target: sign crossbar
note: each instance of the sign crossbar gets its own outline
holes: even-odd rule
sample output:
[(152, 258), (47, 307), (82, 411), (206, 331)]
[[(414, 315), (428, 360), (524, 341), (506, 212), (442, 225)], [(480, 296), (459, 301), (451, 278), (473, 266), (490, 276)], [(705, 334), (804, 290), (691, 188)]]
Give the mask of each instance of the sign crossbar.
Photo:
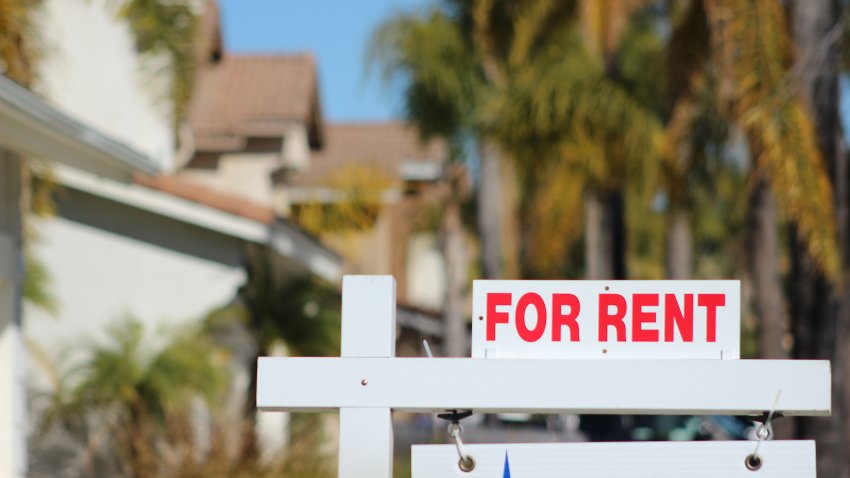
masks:
[(783, 392), (776, 411), (785, 415), (823, 416), (830, 414), (830, 370), (828, 361), (742, 360), (737, 361), (715, 360), (668, 361), (662, 360), (561, 360), (418, 358), (369, 359), (365, 358), (261, 358), (259, 364), (258, 407), (262, 410), (328, 411), (343, 407), (383, 407), (412, 412), (436, 412), (448, 409), (471, 409), (477, 412), (494, 412), (650, 414), (707, 414), (760, 415), (769, 409), (779, 389)]

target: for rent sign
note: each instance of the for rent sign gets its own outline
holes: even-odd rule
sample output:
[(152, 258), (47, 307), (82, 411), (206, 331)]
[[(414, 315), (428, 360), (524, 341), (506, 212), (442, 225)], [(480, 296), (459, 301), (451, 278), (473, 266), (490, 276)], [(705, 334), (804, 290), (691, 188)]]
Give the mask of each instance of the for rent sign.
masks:
[(740, 281), (500, 281), (480, 280), (473, 283), (473, 297), (472, 356), (478, 358), (706, 358), (738, 359), (740, 346)]

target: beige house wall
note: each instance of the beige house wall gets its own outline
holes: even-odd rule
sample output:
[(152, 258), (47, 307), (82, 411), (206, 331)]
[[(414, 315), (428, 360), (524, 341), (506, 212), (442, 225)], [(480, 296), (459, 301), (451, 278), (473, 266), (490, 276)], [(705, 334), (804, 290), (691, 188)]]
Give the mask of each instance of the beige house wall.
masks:
[(263, 205), (272, 205), (275, 196), (270, 174), (282, 165), (281, 155), (277, 153), (239, 153), (235, 154), (222, 154), (218, 161), (217, 169), (201, 169), (191, 168), (180, 171), (180, 175), (209, 187), (219, 192), (240, 196)]
[(323, 241), (346, 258), (345, 274), (392, 274), (397, 283), (396, 295), (399, 303), (431, 310), (441, 310), (445, 287), (444, 266), (437, 231), (419, 231), (416, 226), (425, 205), (422, 196), (401, 197), (397, 202), (385, 204), (373, 228), (360, 232), (350, 232), (325, 235)]

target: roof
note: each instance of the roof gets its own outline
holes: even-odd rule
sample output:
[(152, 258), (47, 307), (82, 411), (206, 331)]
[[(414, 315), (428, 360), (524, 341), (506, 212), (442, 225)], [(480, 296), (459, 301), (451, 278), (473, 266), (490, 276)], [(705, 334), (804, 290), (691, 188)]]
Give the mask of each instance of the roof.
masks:
[[(219, 192), (177, 176), (160, 175), (155, 177), (139, 176), (135, 180), (140, 186), (225, 213), (262, 224), (267, 232), (251, 239), (260, 242), (266, 242), (279, 254), (305, 266), (310, 272), (332, 282), (339, 280), (343, 258), (320, 242), (319, 239), (292, 223), (275, 215), (274, 211), (269, 207), (255, 203), (238, 196)], [(172, 205), (163, 210), (167, 212), (175, 211)]]
[(275, 214), (271, 207), (264, 206), (238, 196), (219, 192), (210, 188), (187, 180), (178, 176), (161, 175), (153, 177), (138, 175), (135, 180), (139, 185), (210, 207), (215, 209), (258, 222), (269, 225), (275, 222)]
[(382, 122), (380, 123), (348, 123), (328, 124), (325, 128), (325, 146), (312, 154), (309, 168), (304, 171), (287, 173), (286, 184), (298, 187), (323, 186), (335, 171), (355, 164), (371, 168), (391, 179), (404, 179), (403, 166), (429, 164), (439, 165), (446, 161), (447, 153), (444, 141), (432, 140), (423, 143), (414, 127), (398, 122)]
[[(290, 55), (251, 55), (225, 54), (219, 62), (204, 68), (199, 72), (189, 110), (189, 122), (193, 131), (196, 151), (225, 151), (242, 149), (247, 137), (282, 137), (285, 126), (293, 121), (302, 122), (316, 129), (321, 122), (320, 115), (315, 61), (310, 54)], [(314, 136), (322, 132), (312, 131)]]
[(136, 172), (154, 173), (159, 169), (150, 158), (134, 149), (82, 123), (51, 106), (28, 90), (0, 74), (0, 146), (19, 152), (70, 165), (100, 175), (123, 181), (130, 181)]
[(315, 238), (285, 219), (276, 217), (271, 209), (231, 195), (219, 193), (181, 178), (170, 176), (136, 176), (136, 184), (127, 185), (105, 179), (71, 168), (55, 165), (54, 174), (59, 184), (131, 207), (140, 209), (181, 222), (259, 244), (267, 245), (281, 256), (290, 259), (312, 273), (332, 282), (339, 281), (342, 265), (342, 258)]

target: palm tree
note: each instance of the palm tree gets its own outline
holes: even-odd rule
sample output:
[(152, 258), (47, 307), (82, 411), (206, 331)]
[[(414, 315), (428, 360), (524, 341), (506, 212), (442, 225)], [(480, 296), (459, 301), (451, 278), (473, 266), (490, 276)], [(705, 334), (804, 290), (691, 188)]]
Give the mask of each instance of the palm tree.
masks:
[[(657, 166), (656, 160), (661, 128), (656, 114), (628, 91), (618, 78), (623, 75), (614, 54), (627, 20), (641, 2), (589, 2), (581, 4), (583, 16), (574, 15), (554, 29), (550, 23), (528, 24), (529, 29), (551, 29), (535, 49), (517, 50), (508, 88), (495, 102), (494, 127), (500, 142), (517, 157), (526, 173), (526, 193), (533, 227), (541, 227), (538, 235), (532, 227), (529, 234), (529, 252), (547, 254), (532, 261), (537, 264), (563, 264), (570, 241), (577, 238), (581, 216), (575, 212), (584, 209), (586, 276), (590, 278), (626, 278), (626, 228), (624, 193), (627, 184), (638, 185), (648, 192)], [(537, 197), (543, 198), (547, 206), (535, 204)], [(613, 9), (597, 12), (602, 3)], [(544, 245), (549, 241), (564, 241), (558, 245)], [(562, 234), (552, 235), (552, 228)]]
[[(504, 201), (502, 191), (506, 178), (501, 174), (506, 165), (498, 156), (492, 143), (483, 138), (475, 116), (490, 85), (473, 48), (470, 4), (446, 2), (442, 7), (426, 13), (398, 15), (386, 21), (375, 33), (370, 50), (370, 62), (381, 63), (386, 81), (398, 76), (405, 79), (405, 115), (417, 128), (423, 140), (437, 136), (447, 139), (451, 150), (462, 150), (464, 143), (472, 142), (478, 145), (480, 166), (477, 194), (478, 224), (481, 241), (482, 270), (485, 277), (497, 278), (503, 275), (503, 233)], [(441, 243), (446, 265), (446, 298), (443, 313), (447, 326), (446, 353), (450, 356), (464, 356), (467, 348), (465, 317), (462, 307), (466, 289), (466, 258), (460, 209), (462, 183), (456, 173), (458, 165), (448, 165), (443, 179), (442, 196), (446, 203), (441, 220)]]
[(24, 86), (30, 86), (35, 78), (35, 66), (38, 56), (38, 41), (34, 23), (34, 14), (42, 2), (38, 0), (9, 0), (0, 3), (0, 63), (0, 73)]
[(729, 115), (741, 128), (747, 139), (753, 162), (750, 210), (753, 235), (752, 259), (757, 312), (760, 318), (761, 353), (769, 357), (780, 357), (786, 354), (781, 343), (787, 330), (785, 308), (778, 266), (779, 246), (776, 218), (776, 207), (795, 225), (797, 238), (811, 256), (819, 270), (832, 280), (838, 279), (840, 272), (831, 189), (818, 146), (813, 124), (789, 81), (790, 47), (785, 25), (785, 14), (780, 5), (772, 1), (732, 0), (721, 2), (704, 2), (709, 21), (716, 64), (729, 80)]
[[(808, 357), (834, 349), (834, 327), (840, 327), (840, 320), (818, 306), (831, 303), (828, 294), (819, 296), (841, 277), (840, 247), (836, 240), (836, 219), (828, 173), (834, 164), (835, 147), (823, 147), (835, 138), (834, 103), (820, 113), (824, 123), (815, 130), (810, 113), (798, 96), (783, 6), (772, 0), (689, 1), (685, 24), (691, 23), (679, 41), (692, 49), (706, 43), (701, 33), (706, 24), (711, 47), (706, 61), (690, 70), (694, 80), (714, 71), (722, 80), (715, 86), (723, 116), (743, 133), (752, 159), (748, 195), (748, 214), (750, 270), (753, 278), (756, 313), (760, 320), (759, 347), (762, 357), (778, 358), (788, 355), (783, 342), (788, 330), (780, 266), (780, 241), (777, 221), (780, 214), (792, 225), (789, 240), (795, 250), (793, 275), (795, 330), (797, 355)], [(675, 150), (696, 133), (676, 121), (676, 116), (688, 111), (690, 98), (686, 93), (675, 103), (671, 131), (678, 129), (671, 142)], [(825, 37), (831, 13), (827, 8), (822, 10), (820, 23), (811, 21), (806, 34), (811, 51), (820, 51), (811, 39)], [(820, 463), (826, 475), (839, 476), (838, 468)], [(838, 417), (831, 430), (843, 430), (844, 417)], [(847, 447), (846, 435), (842, 442), (831, 437), (825, 442)], [(805, 10), (821, 9), (807, 3)], [(839, 305), (825, 307), (834, 312)]]
[[(85, 361), (65, 373), (60, 387), (51, 397), (51, 403), (45, 415), (44, 429), (59, 422), (83, 441), (91, 468), (96, 464), (95, 458), (112, 470), (125, 476), (140, 477), (156, 475), (170, 466), (180, 466), (179, 462), (169, 463), (162, 451), (164, 445), (172, 450), (193, 446), (191, 405), (196, 397), (203, 397), (210, 408), (214, 408), (226, 381), (225, 368), (226, 356), (216, 352), (210, 340), (186, 330), (169, 340), (153, 340), (145, 335), (140, 323), (130, 320), (118, 324), (110, 333), (111, 343), (95, 347)], [(158, 342), (162, 345), (158, 348), (151, 344)]]
[(255, 373), (259, 357), (272, 355), (276, 345), (283, 344), (290, 353), (297, 356), (331, 356), (340, 353), (340, 295), (334, 287), (310, 276), (294, 273), (284, 266), (268, 248), (251, 246), (246, 249), (245, 265), (246, 279), (233, 303), (212, 312), (206, 318), (204, 327), (220, 343), (228, 343), (247, 330), (248, 344), (239, 343), (234, 350), (235, 360), (244, 362), (249, 382), (245, 392), (243, 411), (246, 418), (241, 435), (241, 462), (255, 461), (259, 451), (255, 439), (256, 394), (257, 378)]
[(818, 473), (824, 476), (850, 476), (850, 464), (842, 458), (850, 446), (850, 431), (848, 427), (848, 404), (850, 393), (845, 379), (849, 360), (847, 344), (850, 339), (850, 300), (847, 289), (850, 272), (850, 232), (847, 220), (848, 196), (847, 158), (840, 148), (841, 135), (838, 105), (839, 38), (847, 20), (842, 18), (838, 2), (830, 0), (821, 1), (791, 2), (791, 29), (798, 54), (797, 62), (794, 68), (801, 89), (804, 105), (814, 122), (817, 146), (822, 157), (831, 182), (839, 242), (838, 247), (842, 254), (841, 272), (842, 282), (831, 281), (812, 265), (817, 262), (801, 241), (793, 241), (791, 249), (793, 290), (791, 294), (792, 316), (796, 357), (830, 359), (833, 366), (833, 387), (836, 405), (829, 420), (799, 420), (798, 435), (816, 437), (821, 451), (818, 462)]
[[(553, 244), (563, 240), (542, 229), (554, 227), (563, 229), (565, 212), (575, 217), (575, 203), (561, 204), (555, 198), (582, 199), (586, 184), (613, 191), (609, 203), (614, 210), (622, 201), (618, 199), (616, 182), (643, 166), (644, 160), (630, 161), (653, 147), (657, 121), (652, 121), (614, 82), (605, 80), (606, 66), (600, 55), (588, 55), (578, 20), (583, 12), (589, 17), (595, 2), (589, 2), (581, 12), (579, 2), (514, 2), (480, 1), (472, 2), (447, 2), (427, 15), (404, 14), (386, 23), (376, 36), (375, 49), (389, 74), (400, 73), (406, 81), (407, 115), (425, 135), (440, 134), (454, 139), (472, 133), (483, 151), (508, 153), (520, 170), (523, 198), (528, 198), (543, 184), (567, 193), (565, 197), (550, 189), (547, 196), (554, 209), (537, 207), (531, 198), (522, 209), (539, 214), (530, 220), (539, 236), (532, 231), (523, 240), (534, 264), (548, 262), (535, 258), (538, 250), (563, 254), (565, 246), (549, 244), (538, 248), (539, 239), (547, 235)], [(479, 227), (482, 241), (484, 276), (497, 269), (495, 248), (485, 243), (499, 234), (488, 227)], [(603, 144), (619, 131), (640, 131), (628, 138), (617, 159), (606, 156), (615, 152)], [(486, 194), (487, 188), (502, 183), (490, 180), (496, 167), (483, 161), (479, 194)], [(623, 239), (622, 213), (610, 215), (615, 238)], [(621, 257), (612, 262), (623, 275), (622, 246), (611, 246), (605, 255)], [(581, 172), (587, 180), (555, 181), (554, 176), (564, 180), (570, 168)], [(603, 22), (606, 38), (617, 39), (619, 30)], [(488, 212), (479, 210), (481, 224), (490, 224)], [(498, 204), (479, 197), (479, 207)], [(565, 237), (578, 237), (574, 224)], [(564, 156), (574, 158), (571, 165), (561, 164)], [(644, 2), (622, 2), (630, 7)], [(564, 189), (563, 183), (577, 186)]]
[[(195, 78), (195, 71), (201, 59), (198, 56), (199, 18), (196, 12), (197, 3), (185, 0), (174, 1), (160, 0), (123, 0), (116, 12), (117, 17), (126, 20), (134, 36), (137, 50), (143, 54), (155, 56), (163, 55), (169, 60), (166, 68), (158, 67), (149, 74), (170, 79), (166, 99), (171, 108), (172, 119), (175, 130), (185, 118)], [(211, 8), (207, 2), (202, 2), (203, 8)]]
[(506, 248), (505, 236), (508, 231), (514, 206), (506, 199), (515, 181), (510, 162), (506, 161), (491, 139), (485, 136), (480, 118), (480, 110), (493, 89), (497, 89), (503, 80), (499, 70), (498, 59), (491, 49), (492, 32), (488, 30), (489, 12), (480, 12), (487, 2), (446, 1), (441, 6), (428, 12), (400, 14), (386, 21), (376, 32), (370, 50), (370, 61), (381, 63), (386, 80), (401, 76), (405, 82), (405, 116), (418, 128), (424, 140), (434, 136), (445, 137), (459, 147), (472, 142), (479, 158), (477, 197), (479, 234), (481, 245), (481, 264), (484, 277), (495, 278), (516, 275), (515, 253)]
[(667, 243), (667, 276), (672, 279), (686, 279), (692, 276), (692, 241), (690, 219), (692, 209), (688, 207), (692, 202), (689, 193), (689, 172), (693, 170), (696, 158), (703, 149), (701, 144), (694, 144), (694, 127), (701, 117), (706, 117), (705, 103), (699, 101), (701, 92), (717, 84), (706, 75), (709, 58), (709, 32), (704, 10), (699, 1), (673, 3), (669, 14), (672, 31), (666, 54), (666, 65), (667, 83), (665, 114), (667, 121), (667, 148), (663, 157), (668, 166), (666, 181), (669, 200)]
[[(779, 358), (787, 354), (782, 345), (787, 331), (785, 307), (779, 266), (780, 248), (776, 219), (780, 212), (794, 223), (801, 223), (793, 237), (815, 258), (817, 267), (831, 277), (837, 277), (837, 256), (829, 189), (814, 139), (812, 126), (788, 80), (790, 58), (783, 11), (774, 1), (742, 1), (717, 2), (693, 1), (680, 3), (672, 13), (673, 29), (670, 50), (670, 98), (672, 102), (668, 131), (669, 144), (668, 159), (675, 167), (674, 183), (686, 184), (687, 172), (694, 166), (693, 159), (681, 154), (694, 149), (689, 144), (702, 133), (689, 126), (699, 113), (694, 107), (694, 98), (709, 79), (723, 117), (742, 131), (753, 159), (749, 192), (749, 261), (755, 289), (755, 308), (760, 320), (760, 349), (763, 356)], [(670, 233), (672, 246), (687, 245), (686, 222), (681, 218), (688, 196), (671, 194), (672, 215)], [(675, 275), (687, 272), (678, 258)], [(679, 191), (695, 190), (687, 185)]]

